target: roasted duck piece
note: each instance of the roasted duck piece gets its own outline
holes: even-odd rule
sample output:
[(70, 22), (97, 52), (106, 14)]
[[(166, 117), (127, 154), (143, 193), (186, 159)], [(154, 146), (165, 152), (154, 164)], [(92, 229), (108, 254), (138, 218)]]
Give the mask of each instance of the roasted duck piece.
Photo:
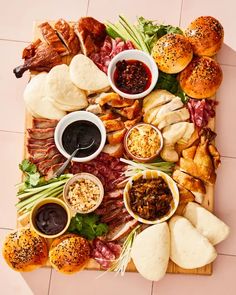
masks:
[(75, 33), (73, 29), (65, 20), (61, 19), (59, 19), (55, 24), (55, 26), (54, 26), (60, 38), (64, 43), (69, 51), (69, 53), (74, 55), (78, 53), (80, 49), (80, 45), (79, 40)]
[(41, 24), (37, 27), (40, 29), (43, 39), (49, 44), (47, 45), (51, 45), (57, 53), (63, 56), (64, 55), (68, 55), (69, 53), (68, 49), (66, 48), (58, 36), (55, 31), (48, 22), (45, 22)]
[(215, 135), (209, 128), (204, 128), (200, 138), (200, 142), (197, 146), (193, 146), (183, 151), (182, 154), (183, 157), (180, 160), (180, 166), (181, 170), (185, 171), (193, 176), (198, 178), (205, 182), (205, 183), (214, 184), (216, 180), (216, 176), (215, 169), (219, 166), (220, 160), (220, 156), (217, 150), (210, 141), (214, 139)]
[(53, 67), (57, 65), (62, 64), (62, 60), (60, 55), (53, 49), (53, 47), (39, 40), (38, 40), (30, 45), (24, 49), (23, 53), (23, 57), (25, 60), (23, 65), (16, 67), (13, 71), (14, 73), (17, 78), (21, 78), (24, 72), (28, 70), (39, 71), (39, 72), (44, 71), (48, 72)]
[(95, 52), (99, 51), (101, 46), (102, 46), (106, 36), (106, 28), (104, 24), (103, 24), (91, 17), (82, 17), (75, 26), (74, 29), (79, 39), (81, 44), (81, 48), (83, 53), (88, 56)]

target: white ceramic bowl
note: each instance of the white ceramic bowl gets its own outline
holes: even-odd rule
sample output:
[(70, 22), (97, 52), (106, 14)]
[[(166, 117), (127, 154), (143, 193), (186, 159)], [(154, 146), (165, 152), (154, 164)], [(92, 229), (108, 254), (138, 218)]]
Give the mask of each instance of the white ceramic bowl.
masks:
[[(123, 195), (124, 197), (124, 203), (127, 210), (132, 217), (142, 223), (147, 224), (155, 224), (163, 222), (169, 219), (175, 212), (178, 206), (179, 202), (179, 191), (177, 186), (175, 182), (170, 176), (165, 173), (161, 171), (153, 170), (145, 170), (145, 171), (137, 173), (137, 174), (130, 178), (125, 187)], [(132, 187), (133, 181), (140, 179), (138, 178), (150, 179), (154, 179), (158, 177), (162, 177), (167, 184), (172, 194), (173, 198), (173, 202), (172, 202), (170, 211), (166, 215), (161, 218), (157, 218), (156, 220), (148, 220), (144, 219), (132, 211), (130, 204), (129, 192)]]
[(60, 120), (55, 129), (54, 136), (55, 143), (57, 148), (62, 155), (67, 158), (71, 157), (70, 156), (65, 150), (62, 144), (62, 136), (64, 131), (67, 126), (76, 121), (81, 120), (86, 120), (96, 125), (100, 131), (101, 135), (101, 142), (99, 148), (92, 154), (86, 157), (74, 157), (73, 156), (72, 161), (79, 162), (86, 162), (91, 160), (97, 156), (102, 150), (105, 144), (106, 140), (106, 131), (103, 123), (97, 116), (92, 113), (85, 111), (77, 111), (70, 113), (65, 116)]
[[(158, 79), (158, 68), (156, 63), (152, 57), (148, 54), (140, 50), (134, 50), (126, 50), (121, 52), (114, 57), (111, 61), (108, 67), (108, 79), (110, 84), (114, 91), (118, 93), (120, 96), (131, 99), (138, 99), (143, 97), (147, 95), (152, 91), (156, 84)], [(121, 91), (115, 86), (114, 79), (114, 74), (117, 62), (123, 60), (137, 60), (142, 62), (150, 69), (152, 77), (151, 83), (148, 89), (147, 88), (144, 92), (137, 94), (128, 94)]]

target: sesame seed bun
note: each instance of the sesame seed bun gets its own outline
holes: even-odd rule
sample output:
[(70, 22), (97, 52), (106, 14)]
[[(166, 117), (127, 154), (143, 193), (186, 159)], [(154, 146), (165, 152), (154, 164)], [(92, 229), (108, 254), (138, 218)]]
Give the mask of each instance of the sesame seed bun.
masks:
[(194, 52), (194, 54), (201, 56), (212, 56), (216, 54), (220, 49), (223, 42), (224, 35), (224, 31), (222, 26), (218, 20), (210, 16), (201, 16), (192, 22), (188, 27), (185, 32), (185, 36), (187, 37), (189, 41), (192, 45)]
[(193, 54), (192, 46), (185, 36), (178, 34), (166, 34), (157, 41), (152, 50), (152, 55), (156, 62), (160, 70), (166, 73), (173, 74), (178, 73), (184, 69), (189, 63), (192, 60)]
[(23, 272), (31, 271), (42, 266), (46, 264), (48, 257), (48, 249), (46, 240), (30, 229), (21, 229), (11, 233), (6, 237), (3, 247), (3, 256), (5, 260), (10, 267), (16, 271)]
[(82, 270), (86, 265), (90, 257), (90, 244), (86, 239), (75, 234), (67, 234), (55, 239), (51, 245), (49, 253), (49, 259), (51, 264), (53, 268), (62, 273), (69, 274)]
[(179, 79), (180, 85), (183, 91), (189, 96), (193, 98), (199, 99), (206, 98), (213, 96), (219, 87), (222, 81), (223, 76), (221, 68), (219, 64), (213, 59), (209, 57), (199, 57), (195, 56), (191, 62), (179, 75)]

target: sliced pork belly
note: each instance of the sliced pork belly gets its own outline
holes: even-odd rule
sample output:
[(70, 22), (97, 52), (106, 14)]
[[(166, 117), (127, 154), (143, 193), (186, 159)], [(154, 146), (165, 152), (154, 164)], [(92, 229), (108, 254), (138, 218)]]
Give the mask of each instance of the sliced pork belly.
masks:
[(56, 127), (56, 126), (58, 122), (58, 120), (51, 119), (37, 118), (33, 118), (33, 128), (40, 129), (52, 128)]
[(27, 129), (27, 130), (30, 138), (37, 139), (46, 139), (53, 138), (54, 136), (54, 134), (55, 128), (48, 128), (44, 129), (34, 128), (31, 128)]
[(60, 154), (59, 153), (55, 155), (52, 158), (42, 161), (37, 164), (38, 171), (43, 175), (45, 175), (47, 173), (47, 169), (51, 167), (56, 164), (62, 163), (64, 161), (64, 157)]
[(68, 49), (70, 54), (76, 55), (79, 51), (80, 49), (80, 45), (79, 40), (75, 33), (73, 29), (65, 20), (61, 19), (59, 19), (54, 26), (60, 38), (64, 43)]
[(37, 27), (39, 28), (43, 38), (46, 42), (47, 43), (52, 46), (57, 53), (63, 56), (64, 55), (68, 55), (69, 53), (68, 49), (66, 48), (58, 36), (55, 31), (48, 22), (45, 22), (41, 24)]

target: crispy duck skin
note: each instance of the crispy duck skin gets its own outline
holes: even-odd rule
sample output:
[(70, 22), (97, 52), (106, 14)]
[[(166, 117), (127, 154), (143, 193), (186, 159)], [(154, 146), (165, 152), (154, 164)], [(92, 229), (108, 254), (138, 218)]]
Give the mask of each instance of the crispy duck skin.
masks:
[(30, 138), (37, 139), (46, 139), (53, 138), (54, 136), (54, 134), (55, 128), (48, 128), (44, 129), (36, 128), (31, 128), (27, 129), (27, 130)]
[(41, 72), (44, 71), (48, 72), (52, 68), (57, 65), (62, 64), (62, 60), (60, 55), (53, 49), (53, 47), (45, 43), (36, 41), (30, 45), (31, 47), (30, 49), (29, 46), (23, 51), (23, 55), (25, 59), (24, 64), (15, 68), (13, 71), (16, 77), (17, 78), (21, 78), (25, 71), (29, 70)]
[(95, 52), (99, 51), (99, 50), (103, 43), (105, 39), (106, 35), (106, 26), (95, 19), (91, 17), (82, 17), (74, 27), (75, 32), (80, 40), (82, 52), (86, 55), (88, 56)]
[(57, 53), (63, 56), (66, 55), (70, 54), (69, 53), (68, 49), (66, 48), (58, 36), (55, 31), (52, 27), (48, 22), (45, 22), (41, 24), (37, 27), (40, 29), (43, 39), (49, 44), (47, 45), (51, 45)]
[(33, 118), (33, 128), (45, 129), (46, 128), (52, 128), (56, 127), (56, 126), (58, 122), (58, 120), (51, 119), (37, 118)]
[(60, 38), (64, 43), (68, 49), (70, 54), (72, 54), (74, 55), (78, 53), (80, 49), (80, 45), (79, 40), (75, 33), (73, 29), (65, 20), (61, 19), (59, 19), (54, 26)]
[(55, 155), (50, 159), (47, 159), (43, 161), (40, 161), (37, 165), (38, 171), (43, 175), (45, 175), (47, 172), (48, 168), (49, 168), (56, 164), (62, 163), (64, 161), (64, 157), (60, 154), (59, 153)]
[(44, 147), (46, 145), (51, 144), (49, 145), (54, 144), (54, 139), (52, 136), (51, 138), (45, 139), (40, 139), (28, 138), (28, 144), (31, 145), (36, 145)]
[(55, 155), (59, 153), (56, 147), (52, 145), (46, 149), (38, 150), (32, 150), (30, 156), (31, 154), (30, 161), (35, 164), (41, 162), (45, 160), (50, 159), (55, 156)]

